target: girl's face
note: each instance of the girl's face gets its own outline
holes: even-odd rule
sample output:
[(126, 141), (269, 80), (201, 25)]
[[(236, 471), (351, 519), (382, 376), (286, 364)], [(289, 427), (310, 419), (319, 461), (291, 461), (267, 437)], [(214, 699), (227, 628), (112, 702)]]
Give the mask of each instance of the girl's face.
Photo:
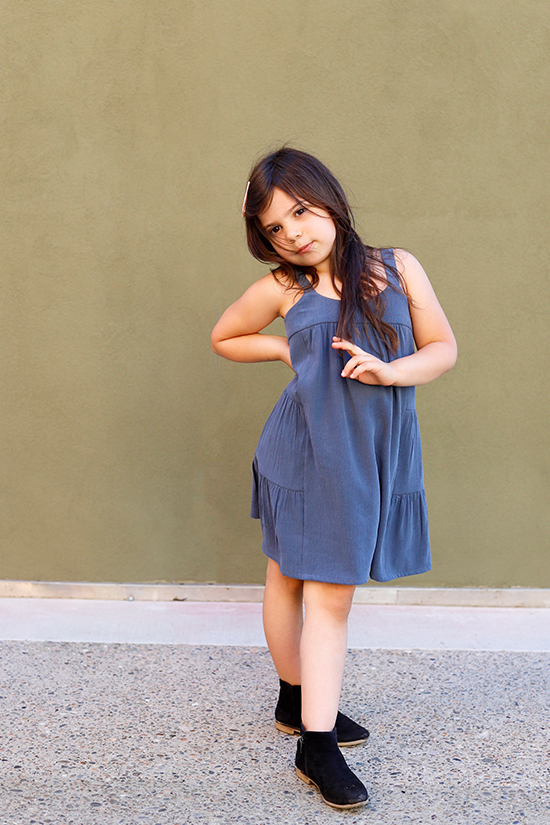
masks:
[(296, 266), (315, 267), (319, 275), (326, 273), (330, 275), (330, 256), (336, 237), (336, 227), (328, 212), (316, 206), (312, 206), (305, 202), (301, 202), (275, 187), (272, 200), (268, 208), (258, 216), (266, 236), (282, 259)]

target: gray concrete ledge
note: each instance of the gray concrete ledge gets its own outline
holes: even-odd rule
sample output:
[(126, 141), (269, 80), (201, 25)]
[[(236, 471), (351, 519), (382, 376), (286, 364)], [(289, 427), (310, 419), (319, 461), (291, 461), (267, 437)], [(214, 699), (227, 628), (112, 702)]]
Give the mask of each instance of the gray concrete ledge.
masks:
[[(266, 643), (262, 623), (262, 605), (258, 603), (144, 601), (84, 599), (35, 599), (0, 598), (0, 640), (11, 641), (110, 643), (126, 644), (198, 645), (264, 647)], [(423, 650), (488, 650), (538, 652), (550, 651), (550, 609), (449, 606), (374, 605), (353, 605), (349, 620), (348, 647), (352, 649)]]
[[(263, 597), (264, 586), (241, 584), (232, 585), (201, 583), (188, 584), (140, 583), (51, 582), (4, 580), (0, 582), (0, 598), (57, 598), (144, 601), (170, 601), (248, 603), (260, 603)], [(365, 605), (385, 605), (473, 607), (550, 608), (550, 589), (522, 588), (423, 588), (363, 586), (357, 588), (353, 603)]]

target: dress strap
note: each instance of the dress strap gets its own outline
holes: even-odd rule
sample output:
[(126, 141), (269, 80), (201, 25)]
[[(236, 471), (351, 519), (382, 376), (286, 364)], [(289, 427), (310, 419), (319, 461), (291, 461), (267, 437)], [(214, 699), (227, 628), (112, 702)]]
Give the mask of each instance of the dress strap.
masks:
[(305, 274), (302, 270), (296, 270), (296, 280), (299, 285), (303, 290), (308, 289), (311, 285)]
[(381, 249), (381, 254), (388, 280), (394, 285), (398, 285), (398, 280), (393, 270), (397, 270), (397, 268), (393, 248), (388, 248), (384, 249)]

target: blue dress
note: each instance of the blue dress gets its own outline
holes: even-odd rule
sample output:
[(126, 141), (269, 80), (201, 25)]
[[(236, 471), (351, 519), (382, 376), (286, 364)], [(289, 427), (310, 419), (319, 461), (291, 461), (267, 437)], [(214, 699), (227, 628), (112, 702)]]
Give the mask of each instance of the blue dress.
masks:
[[(354, 585), (364, 584), (370, 579), (382, 582), (427, 571), (431, 568), (427, 512), (423, 481), (420, 435), (415, 407), (415, 387), (372, 386), (341, 377), (342, 356), (330, 346), (338, 324), (341, 301), (322, 296), (310, 287), (286, 314), (285, 325), (295, 377), (285, 389), (267, 421), (256, 449), (253, 465), (252, 517), (261, 519), (264, 553), (277, 562), (283, 574), (293, 578)], [(400, 338), (396, 355), (379, 355), (388, 350), (379, 343), (379, 352), (368, 343), (361, 316), (358, 320), (359, 338), (355, 343), (386, 361), (414, 353), (415, 349), (408, 300), (401, 290), (387, 287), (383, 293), (384, 320), (393, 325)], [(392, 250), (383, 250), (384, 264), (395, 265)], [(373, 329), (368, 330), (372, 342), (379, 341)], [(395, 284), (395, 276), (387, 269), (388, 278)]]

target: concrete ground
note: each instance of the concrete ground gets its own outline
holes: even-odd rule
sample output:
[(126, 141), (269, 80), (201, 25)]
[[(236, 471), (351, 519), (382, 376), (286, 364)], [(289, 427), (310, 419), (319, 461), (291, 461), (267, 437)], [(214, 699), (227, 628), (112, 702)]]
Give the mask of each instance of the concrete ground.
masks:
[(0, 824), (35, 825), (183, 825), (187, 823), (240, 823), (254, 825), (324, 825), (330, 823), (493, 825), (548, 825), (550, 821), (550, 611), (546, 609), (436, 608), (355, 605), (350, 622), (350, 645), (341, 708), (371, 729), (370, 743), (344, 752), (349, 764), (369, 788), (370, 803), (358, 812), (337, 812), (323, 804), (317, 792), (297, 780), (292, 766), (296, 740), (275, 731), (273, 717), (277, 680), (262, 638), (259, 605), (237, 604), (110, 602), (43, 599), (1, 599), (0, 604)]

